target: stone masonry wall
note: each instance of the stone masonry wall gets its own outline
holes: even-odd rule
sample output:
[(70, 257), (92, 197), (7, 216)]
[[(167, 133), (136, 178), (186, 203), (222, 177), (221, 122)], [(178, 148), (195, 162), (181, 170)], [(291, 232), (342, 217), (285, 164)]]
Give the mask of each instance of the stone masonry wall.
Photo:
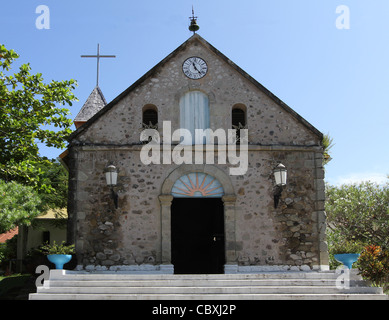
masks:
[[(100, 151), (97, 147), (95, 151), (79, 151), (76, 202), (77, 211), (76, 234), (75, 238), (79, 264), (86, 266), (91, 265), (107, 267), (124, 265), (161, 264), (161, 210), (158, 198), (164, 181), (177, 165), (154, 165), (144, 166), (139, 160), (139, 150), (112, 150)], [(318, 204), (315, 188), (315, 153), (306, 151), (302, 152), (290, 151), (249, 151), (249, 169), (245, 176), (230, 176), (237, 197), (235, 209), (236, 249), (237, 264), (245, 266), (252, 265), (307, 265), (312, 268), (319, 263), (320, 257), (319, 247), (320, 243), (316, 208)], [(279, 160), (287, 166), (289, 180), (277, 209), (274, 208), (272, 171)], [(119, 193), (119, 208), (115, 210), (103, 172), (108, 162), (112, 162), (119, 170), (118, 186), (114, 189)], [(228, 165), (218, 167), (228, 173)], [(79, 149), (92, 149), (91, 146)]]

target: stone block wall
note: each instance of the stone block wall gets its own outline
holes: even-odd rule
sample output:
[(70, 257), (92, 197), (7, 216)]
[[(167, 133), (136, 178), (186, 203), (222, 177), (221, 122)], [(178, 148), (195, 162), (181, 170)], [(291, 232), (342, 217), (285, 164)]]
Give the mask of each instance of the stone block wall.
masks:
[[(301, 151), (278, 148), (251, 147), (249, 151), (249, 169), (245, 176), (229, 176), (236, 199), (234, 206), (234, 228), (235, 240), (226, 247), (235, 251), (235, 263), (242, 266), (276, 266), (283, 265), (316, 268), (325, 262), (325, 242), (324, 189), (319, 188), (322, 184), (321, 153), (307, 149)], [(92, 265), (105, 267), (139, 265), (158, 265), (162, 263), (162, 229), (160, 197), (162, 185), (177, 165), (144, 165), (140, 162), (139, 155), (140, 146), (109, 149), (105, 147), (78, 147), (78, 151), (73, 152), (74, 161), (77, 165), (78, 174), (74, 176), (71, 184), (75, 194), (71, 215), (71, 223), (78, 256), (78, 263), (84, 267)], [(278, 208), (274, 209), (273, 190), (273, 169), (280, 161), (288, 168), (288, 185), (284, 188)], [(119, 170), (118, 184), (115, 188), (119, 196), (119, 208), (115, 209), (110, 194), (110, 190), (105, 184), (104, 169), (108, 163), (114, 163)], [(228, 165), (214, 165), (228, 174)]]

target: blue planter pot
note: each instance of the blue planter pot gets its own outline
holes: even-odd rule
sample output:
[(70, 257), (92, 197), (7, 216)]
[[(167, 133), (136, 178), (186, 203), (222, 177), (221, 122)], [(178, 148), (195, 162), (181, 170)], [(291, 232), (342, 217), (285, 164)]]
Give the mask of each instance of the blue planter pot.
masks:
[(352, 264), (357, 261), (360, 255), (361, 254), (353, 253), (348, 253), (344, 254), (335, 254), (334, 257), (336, 260), (346, 266), (350, 269), (352, 269)]
[(63, 269), (63, 265), (67, 263), (72, 259), (72, 255), (56, 254), (52, 254), (54, 255), (47, 255), (48, 260), (56, 265), (56, 269)]

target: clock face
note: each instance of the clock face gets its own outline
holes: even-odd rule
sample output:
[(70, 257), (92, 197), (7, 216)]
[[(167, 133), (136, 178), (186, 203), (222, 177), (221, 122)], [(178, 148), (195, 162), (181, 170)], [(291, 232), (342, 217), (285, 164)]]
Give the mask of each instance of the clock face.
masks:
[(185, 75), (191, 79), (198, 79), (202, 78), (207, 74), (208, 68), (207, 64), (202, 58), (196, 57), (189, 57), (183, 64), (183, 71)]

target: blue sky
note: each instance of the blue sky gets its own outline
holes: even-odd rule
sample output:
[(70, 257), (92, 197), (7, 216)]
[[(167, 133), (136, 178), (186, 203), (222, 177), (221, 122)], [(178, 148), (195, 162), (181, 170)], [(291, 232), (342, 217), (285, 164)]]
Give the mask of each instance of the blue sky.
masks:
[[(16, 0), (2, 3), (0, 14), (0, 41), (20, 54), (19, 64), (29, 62), (34, 73), (41, 72), (47, 82), (54, 80), (76, 79), (79, 85), (75, 92), (79, 100), (71, 109), (73, 119), (93, 89), (96, 81), (96, 59), (80, 59), (81, 54), (95, 54), (99, 42), (101, 54), (115, 54), (117, 59), (102, 59), (100, 67), (100, 87), (109, 102), (191, 36), (188, 27), (193, 3), (200, 27), (199, 34), (291, 107), (319, 130), (333, 137), (335, 145), (332, 150), (332, 160), (326, 167), (326, 181), (335, 184), (367, 180), (382, 182), (389, 173), (388, 122), (389, 116), (389, 0), (244, 0), (240, 1), (224, 0), (155, 0), (133, 1), (116, 0), (110, 1), (70, 0), (66, 1), (50, 0)], [(37, 29), (35, 21), (41, 14), (35, 12), (38, 5), (46, 5), (50, 11), (50, 29)], [(337, 29), (336, 22), (340, 15), (336, 10), (339, 5), (347, 5), (350, 13), (350, 29)], [(61, 150), (42, 148), (41, 153), (51, 158), (57, 157)]]

